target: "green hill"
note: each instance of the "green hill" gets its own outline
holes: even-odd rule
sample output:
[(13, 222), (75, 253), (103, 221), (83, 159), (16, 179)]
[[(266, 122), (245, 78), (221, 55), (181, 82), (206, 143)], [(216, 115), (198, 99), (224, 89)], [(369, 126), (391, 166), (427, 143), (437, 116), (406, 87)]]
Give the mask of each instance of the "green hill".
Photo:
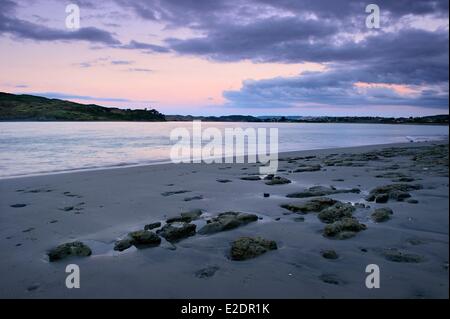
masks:
[(207, 122), (278, 122), (301, 123), (352, 123), (395, 124), (427, 124), (448, 125), (449, 121), (449, 115), (447, 114), (432, 116), (402, 118), (370, 117), (358, 117), (348, 116), (340, 117), (320, 116), (316, 117), (290, 116), (262, 116), (258, 117), (238, 115), (216, 116), (168, 115), (163, 114), (154, 109), (148, 110), (134, 110), (128, 109), (110, 108), (92, 104), (86, 105), (58, 99), (52, 99), (30, 95), (18, 95), (0, 92), (0, 121), (186, 121), (201, 120)]
[(165, 116), (154, 109), (148, 110), (134, 110), (102, 107), (94, 104), (86, 105), (63, 100), (27, 95), (19, 95), (4, 93), (0, 92), (0, 121), (165, 121)]

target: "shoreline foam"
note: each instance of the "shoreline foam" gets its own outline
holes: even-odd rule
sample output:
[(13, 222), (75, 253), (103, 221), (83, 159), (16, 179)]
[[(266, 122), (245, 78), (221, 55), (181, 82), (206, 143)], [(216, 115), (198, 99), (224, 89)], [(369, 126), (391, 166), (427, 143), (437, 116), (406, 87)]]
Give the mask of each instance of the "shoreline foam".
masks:
[[(82, 168), (78, 168), (50, 171), (38, 172), (29, 174), (5, 176), (0, 176), (0, 180), (6, 180), (20, 178), (43, 176), (49, 175), (66, 174), (84, 172), (97, 171), (115, 169), (121, 169), (139, 167), (173, 164), (169, 159), (165, 160), (158, 160), (139, 163), (127, 163), (113, 164), (105, 166), (97, 166)], [(326, 151), (351, 150), (356, 148), (373, 147), (385, 147), (390, 145), (394, 146), (411, 145), (421, 145), (424, 143), (441, 143), (448, 141), (448, 137), (438, 139), (413, 141), (401, 143), (395, 143), (373, 144), (346, 147), (326, 148), (320, 148), (305, 150), (296, 150), (279, 152), (279, 158), (293, 153), (306, 152), (304, 153), (319, 151)]]

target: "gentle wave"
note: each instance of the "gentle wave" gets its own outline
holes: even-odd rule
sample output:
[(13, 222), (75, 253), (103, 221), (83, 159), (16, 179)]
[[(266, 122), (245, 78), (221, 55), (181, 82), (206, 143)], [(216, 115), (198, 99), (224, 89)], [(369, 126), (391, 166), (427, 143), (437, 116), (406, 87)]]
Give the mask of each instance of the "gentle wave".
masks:
[[(144, 123), (126, 122), (1, 122), (0, 127), (0, 178), (85, 170), (164, 163), (169, 161), (170, 148), (174, 144), (169, 140), (170, 132), (175, 128), (183, 127), (192, 132), (192, 123), (186, 122)], [(413, 142), (448, 139), (448, 126), (361, 124), (283, 123), (227, 123), (202, 123), (202, 128), (217, 127), (223, 132), (225, 128), (279, 128), (279, 152), (334, 148), (392, 143)]]

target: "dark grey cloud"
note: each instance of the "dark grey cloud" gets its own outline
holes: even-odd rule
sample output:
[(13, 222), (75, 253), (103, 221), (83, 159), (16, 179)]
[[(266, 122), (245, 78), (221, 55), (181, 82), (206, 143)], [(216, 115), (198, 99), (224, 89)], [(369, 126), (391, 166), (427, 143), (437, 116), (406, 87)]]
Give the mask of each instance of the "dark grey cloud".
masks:
[[(365, 16), (365, 7), (371, 3), (376, 3), (386, 15), (396, 19), (409, 15), (430, 15), (448, 17), (449, 0), (379, 0), (370, 2), (363, 0), (262, 0), (140, 0), (115, 0), (119, 5), (132, 10), (141, 18), (151, 20), (164, 22), (174, 26), (193, 26), (207, 30), (217, 22), (224, 21), (234, 22), (250, 18), (254, 19), (260, 16), (273, 16), (282, 12), (297, 17), (304, 17), (312, 14), (320, 19), (347, 20), (348, 25), (355, 22), (348, 19), (357, 16)], [(356, 22), (360, 26), (364, 25), (364, 20), (360, 23)]]
[(172, 25), (185, 25), (197, 22), (203, 20), (209, 20), (214, 16), (221, 15), (228, 10), (230, 10), (240, 2), (235, 0), (217, 0), (213, 1), (209, 0), (129, 0), (115, 0), (119, 5), (132, 10), (141, 18), (156, 21), (162, 21), (170, 23)]
[[(326, 45), (311, 53), (315, 58), (327, 57), (329, 53), (334, 59), (327, 72), (306, 74), (292, 78), (281, 78), (264, 81), (247, 82), (240, 91), (223, 93), (230, 103), (236, 107), (266, 107), (270, 105), (277, 107), (285, 107), (297, 105), (303, 103), (318, 103), (330, 105), (364, 106), (377, 105), (402, 105), (448, 109), (448, 81), (449, 77), (448, 42), (448, 34), (444, 32), (431, 32), (420, 30), (404, 30), (399, 33), (387, 34), (381, 33), (373, 36), (358, 45), (338, 49), (339, 54)], [(413, 87), (433, 87), (420, 93), (402, 95), (387, 87), (379, 87), (368, 89), (358, 89), (353, 85), (358, 82), (406, 85)]]
[(233, 26), (224, 27), (221, 32), (212, 32), (206, 37), (191, 38), (186, 40), (174, 39), (167, 39), (168, 44), (173, 50), (182, 54), (198, 55), (222, 61), (237, 61), (247, 59), (259, 62), (278, 62), (287, 63), (316, 62), (320, 63), (331, 62), (361, 61), (371, 59), (380, 59), (387, 58), (393, 60), (409, 58), (431, 57), (448, 53), (448, 31), (440, 31), (432, 32), (414, 29), (406, 29), (393, 33), (381, 31), (358, 42), (352, 39), (336, 40), (337, 33), (333, 30), (333, 25), (321, 24), (314, 21), (308, 22), (293, 21), (289, 18), (275, 20), (269, 19), (263, 22), (252, 23), (244, 28)]
[[(328, 71), (321, 73), (309, 73), (290, 78), (278, 78), (261, 81), (246, 81), (240, 91), (230, 91), (223, 93), (230, 105), (237, 107), (288, 107), (302, 103), (325, 103), (331, 105), (413, 105), (429, 107), (448, 107), (448, 65), (449, 45), (448, 27), (432, 31), (415, 28), (405, 22), (408, 17), (424, 17), (431, 19), (448, 19), (449, 0), (382, 0), (372, 1), (380, 7), (382, 14), (381, 29), (369, 32), (365, 25), (365, 8), (371, 1), (359, 0), (154, 0), (115, 0), (124, 10), (121, 15), (133, 14), (141, 19), (161, 23), (167, 28), (189, 28), (195, 36), (165, 38), (162, 45), (133, 40), (122, 44), (113, 33), (95, 28), (85, 28), (74, 32), (57, 30), (14, 18), (15, 3), (10, 0), (0, 0), (0, 34), (10, 34), (20, 39), (31, 39), (41, 41), (87, 41), (119, 49), (135, 50), (150, 54), (175, 52), (180, 55), (191, 55), (222, 62), (249, 60), (259, 63), (298, 63), (309, 62), (326, 63)], [(422, 91), (413, 95), (402, 95), (387, 87), (378, 86), (363, 90), (354, 86), (355, 82), (398, 84), (423, 87)], [(152, 72), (146, 69), (129, 68), (134, 72)], [(80, 0), (86, 5), (99, 5), (90, 0)], [(102, 2), (102, 10), (109, 7)], [(107, 11), (99, 14), (109, 16)], [(117, 19), (109, 19), (114, 24)]]
[[(327, 64), (329, 70), (323, 73), (303, 74), (297, 77), (245, 82), (241, 90), (223, 92), (231, 107), (289, 107), (303, 103), (323, 103), (331, 105), (405, 105), (448, 108), (448, 63), (449, 47), (448, 26), (443, 30), (429, 31), (408, 25), (403, 18), (419, 17), (431, 19), (448, 19), (448, 0), (381, 0), (373, 2), (379, 6), (382, 14), (381, 29), (369, 32), (365, 25), (366, 15), (365, 8), (370, 2), (359, 0), (332, 0), (328, 1), (308, 0), (219, 0), (215, 1), (203, 0), (190, 1), (180, 0), (115, 0), (120, 4), (132, 10), (141, 18), (162, 23), (169, 28), (186, 27), (196, 32), (198, 36), (165, 39), (168, 48), (181, 55), (192, 55), (223, 62), (249, 60), (256, 62), (293, 63), (314, 62)], [(415, 94), (403, 95), (388, 87), (382, 86), (363, 89), (353, 86), (357, 82), (419, 86), (427, 88)]]
[[(278, 62), (285, 63), (359, 61), (378, 57), (392, 60), (397, 60), (411, 57), (434, 56), (442, 54), (448, 54), (448, 30), (440, 30), (432, 32), (405, 27), (395, 32), (380, 30), (358, 42), (348, 35), (360, 32), (367, 32), (366, 28), (361, 29), (348, 21), (352, 20), (306, 18), (301, 16), (276, 17), (272, 16), (253, 20), (242, 25), (235, 20), (227, 21), (216, 21), (212, 24), (205, 26), (204, 35), (185, 39), (170, 38), (165, 40), (169, 47), (180, 54), (196, 55), (211, 59), (222, 61), (237, 61), (248, 59), (258, 62)], [(304, 5), (308, 3), (323, 3), (323, 1), (295, 1)], [(419, 11), (420, 5), (416, 10), (402, 11), (398, 10), (393, 12), (409, 13)], [(324, 15), (323, 11), (316, 11), (316, 16)], [(365, 20), (362, 16), (358, 21), (364, 24)], [(331, 9), (323, 5), (326, 13)], [(446, 14), (441, 11), (436, 11), (436, 14)], [(344, 8), (353, 7), (348, 4)]]
[[(448, 72), (442, 71), (448, 63), (444, 59), (448, 54), (448, 30), (432, 32), (405, 27), (395, 32), (387, 32), (383, 29), (359, 42), (347, 36), (359, 32), (367, 32), (365, 25), (365, 7), (368, 1), (331, 0), (327, 1), (307, 0), (214, 0), (115, 0), (120, 4), (133, 10), (142, 18), (159, 21), (166, 24), (188, 27), (200, 32), (201, 36), (186, 38), (166, 38), (168, 48), (183, 55), (194, 55), (220, 61), (239, 61), (248, 59), (257, 62), (299, 63), (304, 62), (333, 63), (380, 63), (380, 69), (390, 68), (394, 65), (399, 73), (403, 70), (405, 77), (416, 74), (416, 81), (420, 81), (419, 76), (424, 81), (448, 79)], [(415, 15), (431, 15), (435, 17), (448, 17), (448, 0), (381, 0), (376, 2), (384, 14), (397, 18), (389, 23), (397, 22), (400, 17)], [(128, 47), (145, 49), (144, 45), (132, 41)], [(414, 71), (414, 65), (418, 62), (424, 68)], [(156, 46), (156, 50), (167, 53), (167, 48)]]
[[(187, 39), (185, 40), (170, 38), (166, 40), (170, 48), (179, 53), (186, 54), (199, 55), (223, 61), (236, 61), (247, 59), (261, 62), (272, 61), (281, 61), (288, 54), (294, 53), (289, 51), (290, 47), (300, 52), (296, 53), (301, 55), (306, 46), (315, 47), (317, 42), (324, 43), (332, 36), (336, 34), (336, 26), (325, 21), (311, 20), (304, 20), (293, 17), (288, 17), (280, 18), (269, 18), (249, 23), (244, 27), (236, 24), (227, 24), (210, 31), (207, 36)], [(312, 56), (306, 56), (302, 59), (310, 59)]]
[[(300, 36), (292, 41), (283, 41), (289, 38), (289, 31), (283, 39), (270, 31), (264, 40), (252, 38), (246, 42), (246, 34), (232, 31), (233, 37), (227, 37), (228, 30), (219, 35), (210, 35), (210, 41), (196, 39), (178, 43), (174, 40), (169, 41), (175, 50), (220, 60), (233, 61), (248, 59), (259, 62), (282, 62), (286, 63), (303, 62), (326, 62), (334, 72), (301, 77), (294, 79), (275, 79), (266, 83), (262, 81), (257, 84), (244, 86), (241, 92), (225, 92), (224, 96), (235, 106), (279, 106), (294, 105), (293, 100), (335, 104), (367, 105), (372, 103), (419, 105), (433, 107), (448, 107), (448, 93), (440, 94), (435, 98), (428, 96), (410, 99), (400, 96), (370, 97), (375, 91), (366, 92), (366, 98), (371, 97), (368, 102), (359, 94), (355, 95), (353, 83), (360, 82), (417, 85), (429, 85), (448, 86), (449, 73), (448, 56), (448, 31), (433, 32), (414, 29), (405, 29), (395, 33), (378, 32), (358, 43), (351, 41), (336, 44), (326, 35), (313, 41), (309, 38), (304, 39)], [(283, 86), (293, 82), (287, 89)], [(316, 89), (310, 86), (317, 85)], [(272, 93), (276, 98), (271, 98)]]
[[(448, 80), (449, 76), (448, 53), (448, 34), (444, 32), (431, 32), (420, 30), (409, 29), (398, 33), (388, 34), (380, 33), (373, 36), (358, 45), (344, 47), (337, 50), (325, 45), (310, 53), (311, 60), (334, 57), (334, 62), (328, 65), (328, 71), (313, 73), (305, 73), (295, 77), (287, 78), (283, 77), (259, 81), (246, 81), (240, 90), (224, 92), (224, 96), (231, 107), (266, 108), (283, 108), (292, 107), (303, 104), (319, 104), (339, 106), (402, 105), (448, 109)], [(391, 88), (384, 86), (368, 88), (359, 88), (354, 85), (359, 82), (394, 85), (406, 85), (419, 90), (416, 94), (400, 94)], [(307, 54), (307, 49), (299, 54)], [(430, 88), (419, 91), (421, 87)]]
[(17, 4), (13, 1), (9, 0), (0, 0), (0, 4), (1, 10), (3, 13), (4, 14), (10, 14), (14, 12), (17, 8)]
[(98, 7), (99, 1), (87, 0), (71, 0), (70, 3), (72, 3), (77, 4), (80, 8), (87, 9), (95, 9)]
[(145, 43), (133, 40), (128, 43), (128, 44), (120, 46), (122, 47), (120, 48), (128, 49), (132, 49), (139, 50), (143, 51), (147, 53), (166, 53), (171, 51), (168, 48), (161, 46), (153, 44)]
[(14, 12), (17, 6), (15, 3), (9, 0), (0, 0), (0, 7), (2, 10), (0, 13), (0, 34), (9, 34), (20, 39), (27, 39), (39, 41), (87, 41), (93, 43), (108, 45), (119, 45), (120, 41), (115, 38), (114, 35), (104, 30), (93, 27), (87, 27), (76, 30), (59, 30), (20, 19), (15, 17)]
[(111, 61), (111, 64), (114, 65), (130, 65), (134, 63), (133, 61), (125, 60), (115, 60)]
[[(62, 41), (66, 42), (73, 41), (85, 41), (98, 46), (92, 48), (100, 48), (104, 46), (120, 49), (128, 49), (139, 50), (145, 53), (166, 53), (171, 50), (162, 46), (132, 40), (127, 44), (123, 44), (117, 39), (115, 34), (111, 32), (94, 27), (86, 27), (75, 30), (64, 30), (47, 27), (45, 24), (39, 24), (20, 19), (16, 17), (17, 4), (13, 1), (9, 0), (0, 0), (0, 7), (2, 11), (0, 13), (0, 35), (4, 34), (8, 34), (19, 40), (50, 41)], [(74, 2), (83, 8), (94, 9), (98, 7), (99, 3), (89, 0), (79, 0)], [(123, 17), (127, 15), (116, 10), (109, 12), (104, 12), (99, 15), (110, 18), (119, 16)], [(91, 63), (82, 63), (78, 66), (85, 67), (90, 67)], [(102, 6), (102, 10), (105, 10)], [(41, 22), (44, 22), (41, 18)]]
[(282, 8), (291, 12), (296, 13), (304, 12), (313, 13), (318, 17), (327, 18), (335, 18), (340, 19), (357, 16), (365, 15), (365, 7), (369, 4), (373, 3), (378, 5), (384, 12), (396, 18), (408, 15), (423, 15), (430, 14), (438, 16), (443, 16), (448, 9), (449, 5), (447, 0), (380, 0), (374, 1), (352, 0), (324, 0), (320, 1), (314, 0), (279, 0), (275, 1), (271, 0), (256, 0), (256, 2), (263, 3), (278, 8)]
[(286, 78), (282, 77), (271, 79), (255, 81), (245, 81), (241, 90), (223, 92), (228, 102), (227, 105), (236, 108), (287, 108), (301, 105), (318, 104), (337, 106), (356, 106), (361, 107), (373, 105), (398, 105), (415, 106), (448, 109), (448, 85), (439, 83), (426, 90), (422, 90), (417, 86), (411, 86), (419, 91), (413, 93), (403, 94), (388, 86), (358, 87), (355, 83), (371, 80), (370, 74), (372, 70), (368, 68), (363, 70), (358, 69), (343, 71), (338, 69), (322, 72), (305, 73), (295, 77)]

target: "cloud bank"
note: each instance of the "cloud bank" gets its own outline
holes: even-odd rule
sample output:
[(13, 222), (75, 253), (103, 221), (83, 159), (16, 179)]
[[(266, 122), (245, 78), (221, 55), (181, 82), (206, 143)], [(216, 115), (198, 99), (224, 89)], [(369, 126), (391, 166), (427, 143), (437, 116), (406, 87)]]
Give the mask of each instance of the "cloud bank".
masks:
[[(161, 25), (162, 30), (171, 30), (172, 37), (159, 37), (159, 44), (148, 43), (144, 40), (132, 39), (121, 40), (116, 33), (95, 27), (82, 28), (76, 31), (59, 30), (46, 26), (42, 19), (40, 24), (21, 19), (16, 16), (17, 4), (11, 0), (0, 0), (0, 36), (8, 35), (18, 39), (46, 42), (55, 41), (82, 41), (120, 50), (134, 50), (147, 54), (175, 54), (181, 56), (191, 56), (225, 64), (229, 62), (251, 61), (255, 63), (276, 63), (283, 64), (318, 63), (325, 67), (323, 72), (300, 73), (296, 76), (275, 78), (256, 81), (248, 79), (239, 90), (228, 90), (223, 92), (227, 107), (240, 108), (291, 108), (306, 105), (323, 105), (341, 107), (364, 107), (374, 105), (398, 105), (448, 109), (449, 49), (448, 11), (449, 0), (376, 0), (381, 12), (381, 29), (369, 29), (365, 26), (367, 1), (357, 0), (181, 0), (113, 0), (101, 3), (88, 0), (77, 0), (78, 4), (104, 15), (120, 11), (116, 20), (126, 32), (126, 22), (119, 18), (132, 16), (140, 21)], [(128, 71), (137, 72), (152, 72), (136, 66)], [(112, 65), (127, 65), (128, 61), (116, 60)]]

